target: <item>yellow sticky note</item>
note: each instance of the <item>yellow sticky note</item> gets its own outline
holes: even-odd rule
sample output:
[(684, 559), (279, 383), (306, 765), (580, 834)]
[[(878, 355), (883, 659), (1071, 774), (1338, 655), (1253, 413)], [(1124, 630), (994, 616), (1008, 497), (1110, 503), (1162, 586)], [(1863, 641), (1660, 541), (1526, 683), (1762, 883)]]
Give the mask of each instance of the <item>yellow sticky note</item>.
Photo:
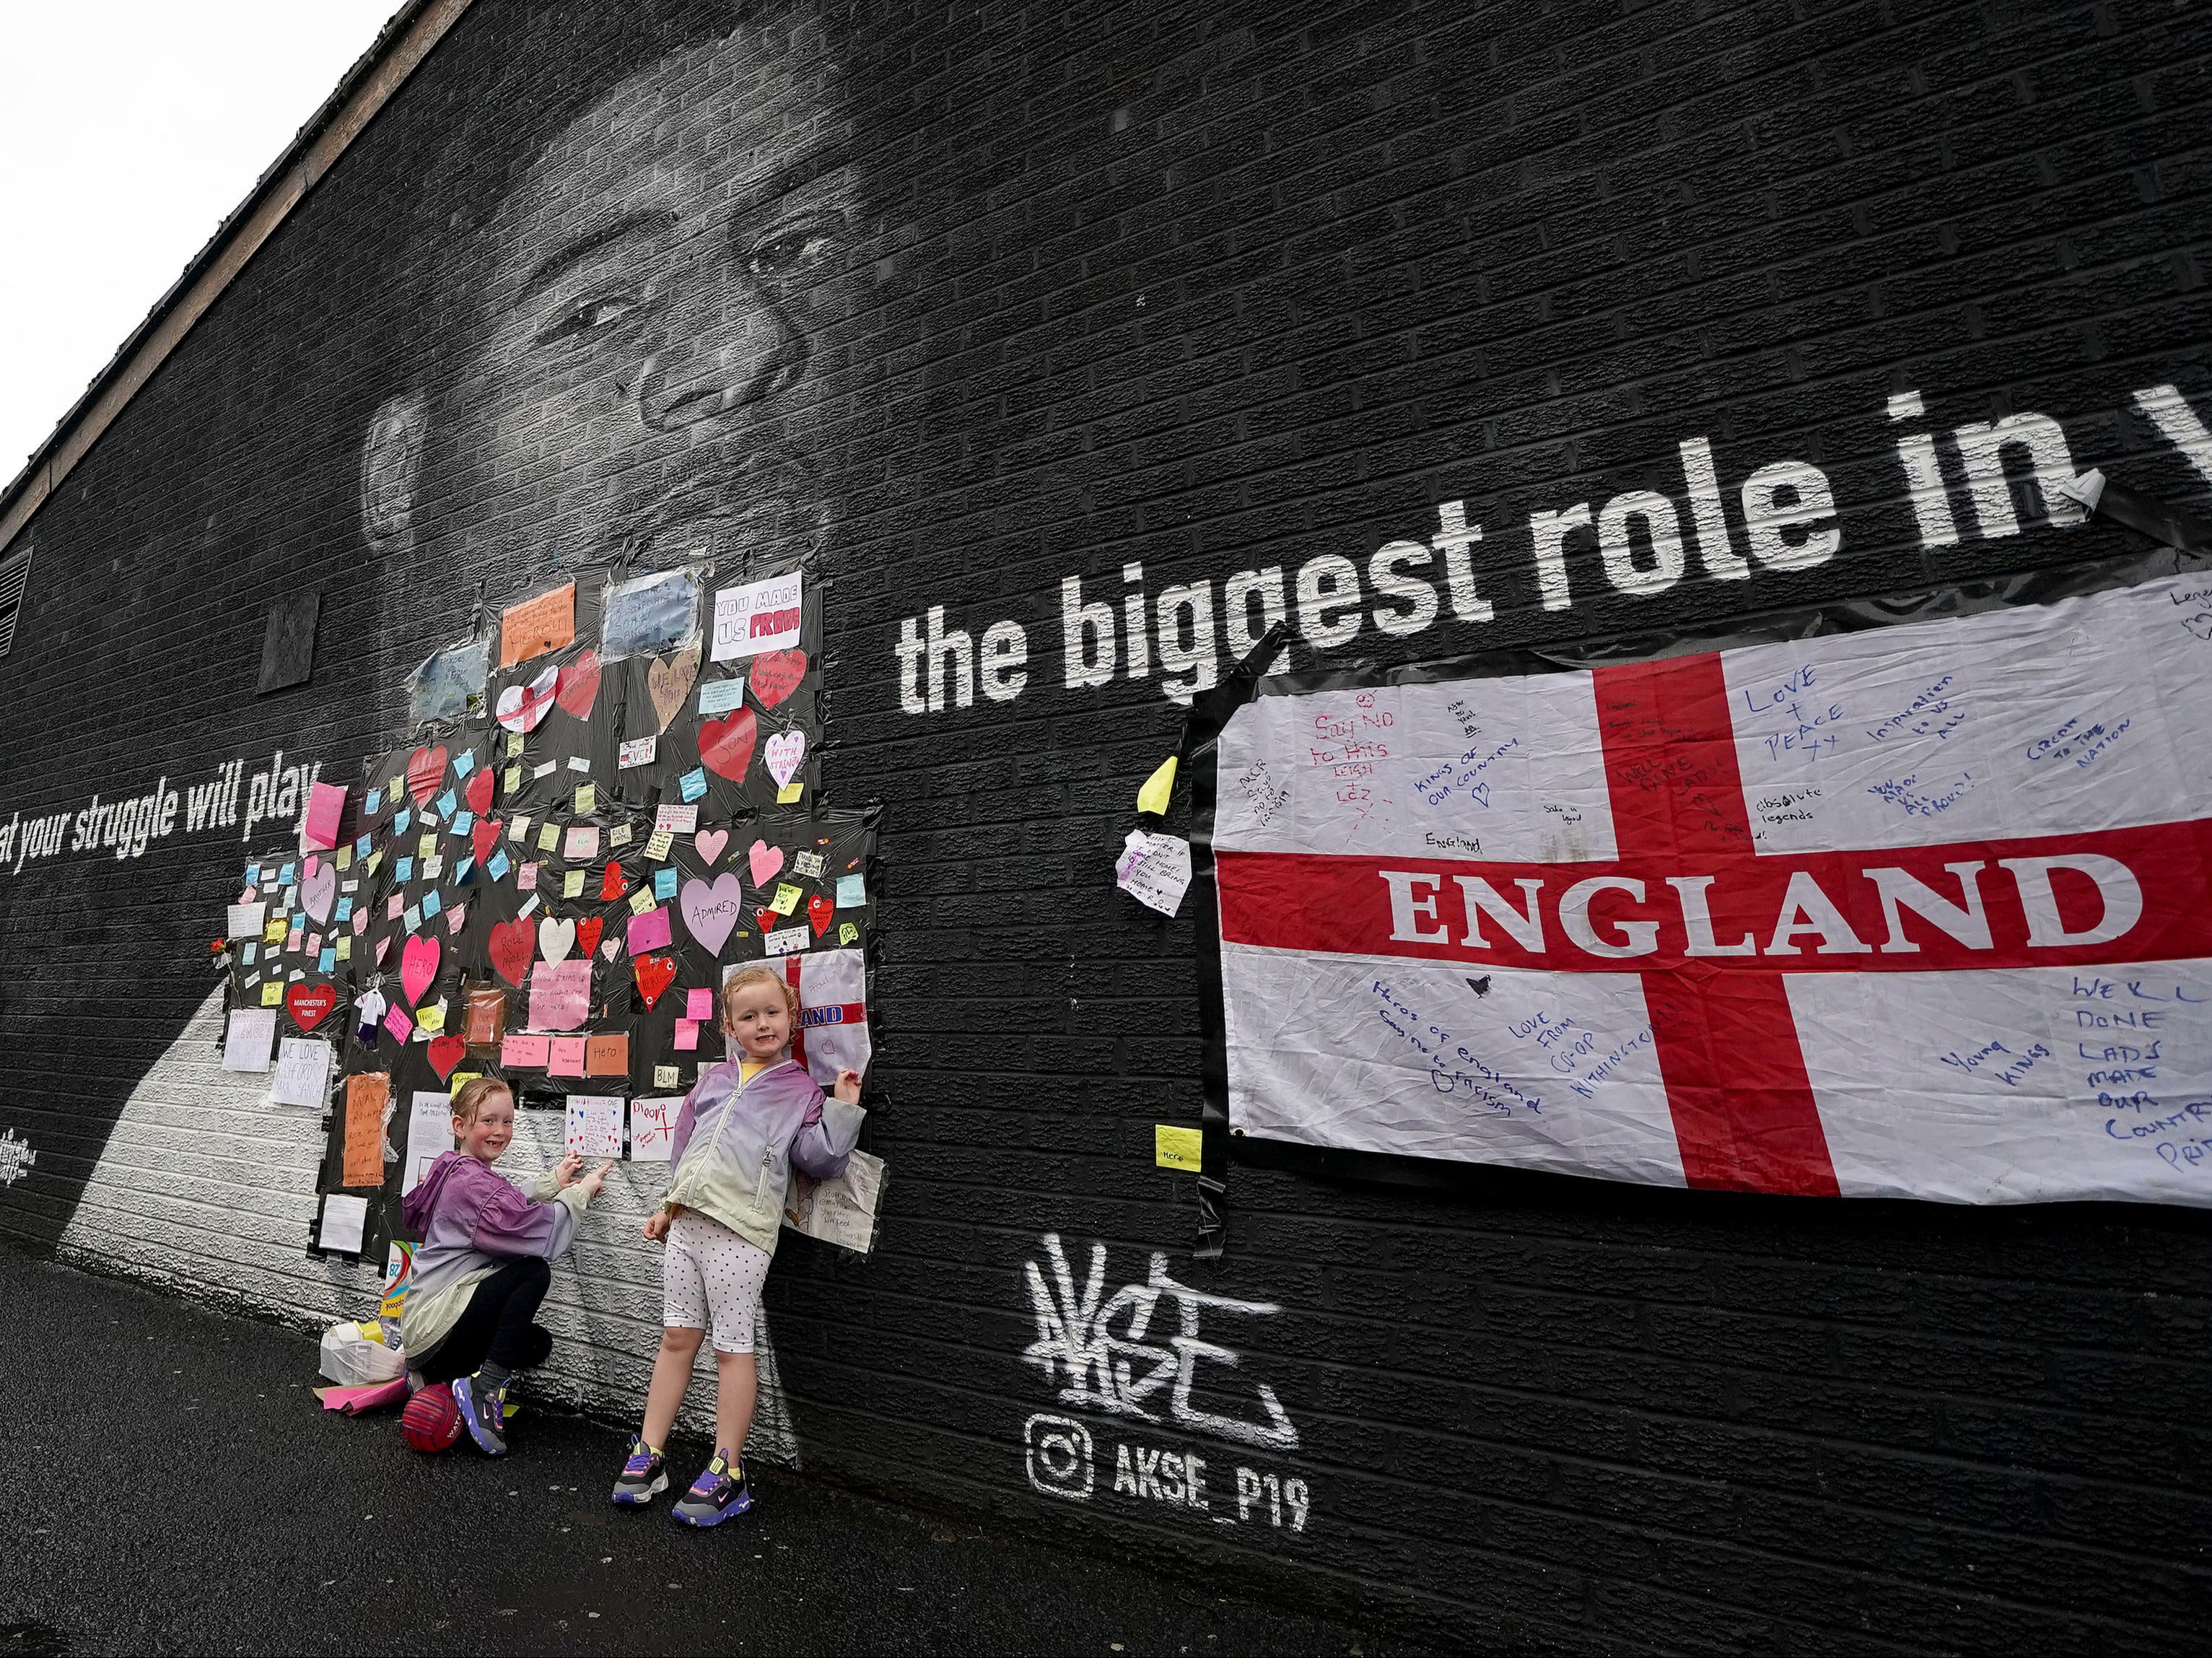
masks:
[(1156, 1124), (1156, 1164), (1160, 1167), (1192, 1172), (1201, 1171), (1202, 1132), (1197, 1128)]
[(508, 837), (510, 841), (520, 843), (525, 841), (532, 818), (526, 815), (517, 815), (509, 824)]
[(586, 872), (580, 869), (569, 871), (564, 875), (562, 892), (564, 897), (572, 899), (580, 896), (583, 891)]
[(384, 851), (380, 847), (372, 851), (363, 866), (365, 873), (374, 874), (381, 861)]
[(416, 1022), (419, 1028), (434, 1034), (442, 1032), (445, 1023), (445, 1010), (441, 1005), (433, 1005), (418, 1008), (416, 1016)]
[(650, 886), (644, 886), (632, 893), (629, 900), (629, 908), (633, 915), (641, 915), (654, 907), (656, 902), (653, 890)]
[(353, 847), (349, 844), (337, 850), (334, 860), (337, 868), (342, 872), (350, 869), (353, 854)]
[(352, 938), (350, 935), (341, 935), (335, 941), (335, 960), (346, 961), (350, 959)]
[(276, 1006), (281, 1004), (283, 994), (283, 986), (278, 982), (272, 981), (264, 983), (261, 988), (261, 1005), (265, 1006)]
[(510, 765), (506, 768), (503, 777), (503, 787), (510, 795), (519, 791), (521, 786), (522, 773), (520, 765)]
[(658, 1088), (672, 1088), (679, 1086), (678, 1068), (672, 1066), (655, 1066), (654, 1070), (654, 1086)]
[(507, 738), (507, 753), (510, 758), (520, 755), (524, 752), (525, 740), (523, 733), (511, 731)]
[(264, 943), (274, 944), (282, 944), (288, 936), (289, 921), (280, 915), (265, 922), (263, 938)]
[(449, 1079), (449, 1093), (457, 1094), (461, 1087), (466, 1083), (478, 1078), (483, 1073), (456, 1072)]
[(596, 811), (596, 784), (586, 783), (577, 786), (574, 794), (574, 811), (580, 815), (587, 815)]
[(788, 884), (780, 884), (769, 908), (777, 913), (787, 916), (793, 914), (804, 895), (800, 887)]
[(1155, 771), (1139, 790), (1137, 798), (1138, 811), (1164, 816), (1170, 805), (1177, 770), (1177, 759), (1171, 755)]
[(669, 853), (672, 841), (672, 833), (665, 830), (657, 830), (647, 840), (645, 849), (647, 857), (655, 860), (665, 860)]
[(418, 857), (424, 859), (430, 859), (437, 855), (436, 836), (434, 832), (420, 835), (418, 841)]
[(397, 805), (400, 800), (404, 786), (404, 774), (394, 774), (389, 780), (386, 789), (386, 795)]
[(609, 846), (617, 847), (628, 845), (633, 838), (633, 830), (630, 823), (617, 823), (611, 829), (608, 835)]
[(839, 938), (841, 946), (850, 945), (856, 942), (860, 937), (858, 926), (850, 921), (841, 924)]
[(804, 786), (801, 781), (796, 780), (780, 787), (777, 797), (778, 804), (787, 805), (799, 803), (803, 794)]
[(560, 840), (558, 826), (550, 821), (542, 827), (538, 841), (538, 851), (548, 853), (554, 852)]

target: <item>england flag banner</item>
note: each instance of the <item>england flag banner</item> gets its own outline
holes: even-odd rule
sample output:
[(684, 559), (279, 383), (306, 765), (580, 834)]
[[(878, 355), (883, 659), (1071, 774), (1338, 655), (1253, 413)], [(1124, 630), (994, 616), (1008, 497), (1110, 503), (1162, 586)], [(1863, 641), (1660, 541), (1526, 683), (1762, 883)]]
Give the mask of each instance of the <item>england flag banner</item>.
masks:
[(2086, 1199), (2212, 1203), (2212, 579), (2197, 575), (1977, 614), (1573, 671), (1260, 695), (1231, 717), (1218, 742), (1212, 834), (1230, 1127), (1245, 1137), (1699, 1188), (2001, 1203)]

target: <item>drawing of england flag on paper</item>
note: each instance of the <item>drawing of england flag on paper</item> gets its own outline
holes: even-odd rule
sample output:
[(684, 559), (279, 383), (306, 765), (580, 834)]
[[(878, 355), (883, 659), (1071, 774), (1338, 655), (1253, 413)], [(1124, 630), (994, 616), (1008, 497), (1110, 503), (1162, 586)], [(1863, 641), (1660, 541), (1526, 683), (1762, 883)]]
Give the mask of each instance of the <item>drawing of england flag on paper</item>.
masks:
[(1212, 840), (1230, 1122), (1246, 1136), (1696, 1187), (1994, 1202), (2099, 1198), (2212, 1203), (2212, 647), (2190, 628), (2208, 584), (2183, 576), (2054, 603), (1578, 671), (1263, 696), (1236, 713), (1220, 738)]

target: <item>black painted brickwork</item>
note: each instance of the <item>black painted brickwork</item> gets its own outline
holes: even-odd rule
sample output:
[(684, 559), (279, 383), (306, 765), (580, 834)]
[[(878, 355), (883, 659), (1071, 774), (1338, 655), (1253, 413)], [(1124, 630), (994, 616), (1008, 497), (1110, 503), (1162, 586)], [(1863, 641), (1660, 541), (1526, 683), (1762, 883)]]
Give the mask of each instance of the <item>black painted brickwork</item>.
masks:
[[(1189, 919), (1157, 925), (1107, 885), (1107, 862), (1181, 716), (1153, 677), (1072, 691), (1060, 683), (1060, 580), (1119, 603), (1123, 564), (1142, 562), (1146, 590), (1435, 533), (1437, 502), (1465, 500), (1495, 622), (1294, 653), (1297, 666), (1583, 638), (2130, 551), (2120, 531), (2051, 528), (2023, 487), (2023, 533), (1923, 554), (1905, 506), (1884, 399), (1917, 389), (1936, 429), (2031, 410), (2062, 422), (2075, 459), (2173, 500), (2204, 483), (2128, 406), (2134, 389), (2173, 383), (2209, 415), (2205, 125), (2212, 21), (2184, 3), (872, 6), (830, 21), (868, 200), (860, 297), (817, 329), (804, 427), (843, 510), (830, 562), (827, 797), (884, 805), (876, 1146), (894, 1170), (882, 1249), (866, 1263), (787, 1245), (769, 1299), (809, 1468), (1280, 1592), (1357, 1600), (1437, 1640), (1553, 1650), (2194, 1650), (2207, 1615), (2207, 1233), (2193, 1212), (2094, 1206), (2014, 1211), (1741, 1199), (1498, 1176), (1455, 1197), (1237, 1169), (1228, 1259), (1195, 1264), (1188, 1181), (1151, 1166), (1152, 1124), (1197, 1121), (1197, 1011)], [(717, 9), (480, 1), (34, 521), (39, 561), (14, 653), (0, 665), (0, 812), (31, 815), (282, 748), (339, 765), (394, 736), (398, 675), (464, 627), (478, 579), (495, 602), (540, 574), (526, 562), (437, 573), (370, 558), (356, 519), (359, 438), (380, 402), (407, 386), (445, 307), (422, 238), (480, 214), (493, 125), (544, 134)], [(33, 1174), (0, 1193), (0, 1232), (54, 1240), (121, 1102), (205, 993), (203, 961), (240, 847), (220, 837), (52, 862), (0, 880), (0, 1119), (39, 1148)], [(1061, 1406), (1023, 1350), (1036, 1336), (1023, 1271), (1052, 1232), (1082, 1273), (1103, 1241), (1109, 1295), (1163, 1250), (1177, 1280), (1282, 1310), (1205, 1327), (1243, 1354), (1209, 1406), (1250, 1411), (1250, 1383), (1273, 1387), (1303, 1442), (1280, 1454), (1081, 1412), (1105, 1460), (1121, 1440), (1207, 1458), (1212, 1514), (1106, 1493), (1080, 1505), (1030, 1490), (1023, 1424)], [(1820, 465), (1838, 492), (1844, 547), (1821, 568), (1626, 598), (1577, 545), (1571, 611), (1537, 609), (1527, 517), (1643, 486), (1681, 495), (1675, 443), (1705, 434), (1727, 487), (1785, 457)], [(1000, 618), (1028, 629), (1030, 683), (1019, 697), (919, 716), (902, 711), (893, 646), (932, 604), (974, 636)], [(252, 695), (267, 604), (302, 582), (324, 594), (313, 684)], [(1240, 1461), (1309, 1485), (1307, 1527), (1222, 1523)], [(492, 483), (558, 546), (560, 432), (542, 465)]]

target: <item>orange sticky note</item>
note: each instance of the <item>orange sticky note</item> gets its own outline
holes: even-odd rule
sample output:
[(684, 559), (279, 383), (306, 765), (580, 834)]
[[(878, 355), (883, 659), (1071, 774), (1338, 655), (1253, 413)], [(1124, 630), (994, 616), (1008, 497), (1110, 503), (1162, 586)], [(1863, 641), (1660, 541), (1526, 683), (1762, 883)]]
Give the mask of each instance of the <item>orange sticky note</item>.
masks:
[(384, 1114), (389, 1095), (389, 1077), (384, 1073), (356, 1074), (347, 1078), (342, 1183), (348, 1187), (380, 1187), (385, 1179), (384, 1145)]
[(574, 638), (574, 586), (573, 582), (503, 610), (501, 618), (501, 667), (505, 668), (571, 643)]
[(627, 1075), (629, 1069), (629, 1037), (627, 1034), (592, 1035), (586, 1040), (586, 1074), (592, 1077)]

